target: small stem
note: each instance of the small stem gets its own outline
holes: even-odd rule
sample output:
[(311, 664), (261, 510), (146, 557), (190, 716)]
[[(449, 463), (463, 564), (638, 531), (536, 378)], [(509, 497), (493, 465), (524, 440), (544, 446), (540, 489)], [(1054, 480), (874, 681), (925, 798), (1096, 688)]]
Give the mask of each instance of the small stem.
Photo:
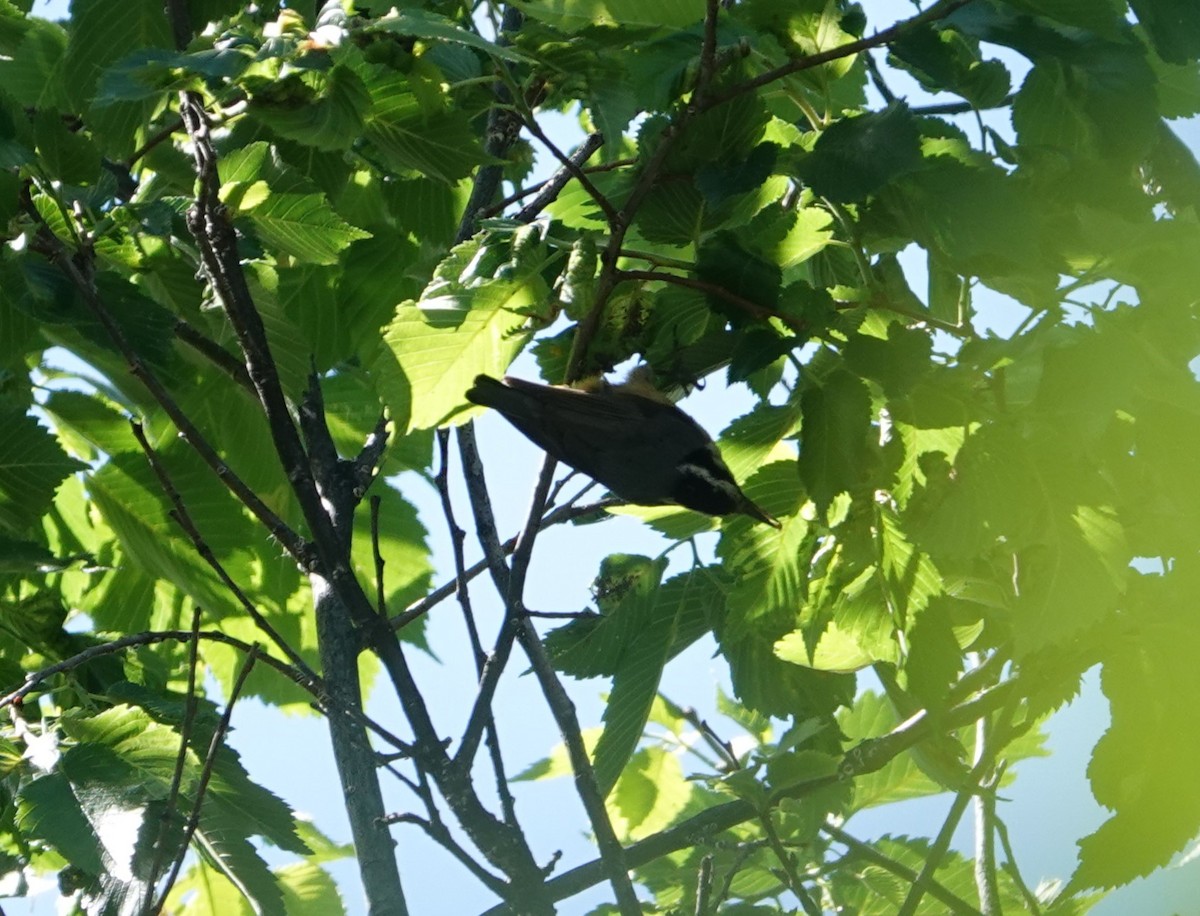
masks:
[(186, 824), (178, 852), (153, 912), (160, 913), (171, 890), (178, 877), (188, 848), (200, 821), (202, 806), (214, 769), (217, 755), (223, 745), (230, 723), (233, 709), (248, 676), (258, 658), (259, 650), (258, 645), (253, 645), (246, 657), (234, 683), (224, 711), (212, 737), (196, 789), (192, 811)]

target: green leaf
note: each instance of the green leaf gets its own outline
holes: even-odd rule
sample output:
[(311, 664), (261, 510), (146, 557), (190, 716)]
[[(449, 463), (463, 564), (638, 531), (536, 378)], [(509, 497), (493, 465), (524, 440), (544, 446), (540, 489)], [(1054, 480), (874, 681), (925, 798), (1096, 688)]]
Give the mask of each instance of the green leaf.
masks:
[(719, 444), (722, 456), (736, 479), (743, 480), (765, 464), (781, 441), (796, 432), (800, 421), (799, 406), (792, 404), (778, 406), (770, 405), (759, 405), (749, 413), (733, 421), (720, 435)]
[(511, 47), (490, 42), (478, 34), (463, 28), (450, 19), (437, 13), (416, 8), (398, 10), (393, 7), (389, 13), (371, 22), (371, 30), (382, 32), (461, 44), (483, 52), (492, 57), (516, 63), (529, 62), (528, 58)]
[(426, 429), (439, 425), (465, 406), (465, 393), (479, 373), (500, 377), (528, 339), (526, 314), (540, 305), (548, 294), (541, 272), (544, 262), (536, 251), (529, 255), (488, 242), (472, 241), (456, 248), (444, 262), (419, 302), (402, 302), (384, 333), (384, 343), (396, 362), (392, 374), (398, 373), (411, 394), (405, 394), (396, 382), (386, 382), (382, 392), (396, 418), (408, 417), (407, 430)]
[(0, 528), (18, 536), (28, 530), (51, 505), (56, 489), (68, 475), (85, 466), (64, 454), (54, 437), (23, 411), (0, 406), (0, 427), (6, 431), (0, 446)]
[(577, 32), (593, 26), (623, 26), (631, 28), (663, 28), (674, 29), (685, 28), (702, 20), (704, 16), (704, 4), (699, 0), (664, 0), (651, 6), (632, 0), (518, 0), (517, 6), (527, 15), (569, 33)]
[(346, 223), (331, 207), (322, 194), (266, 194), (251, 203), (244, 202), (241, 208), (252, 220), (264, 242), (277, 247), (283, 253), (303, 262), (317, 264), (335, 264), (340, 255), (354, 241), (371, 237), (370, 233)]
[(603, 716), (605, 728), (596, 746), (593, 759), (596, 781), (602, 795), (607, 795), (615, 785), (635, 749), (647, 721), (669, 653), (677, 635), (678, 619), (674, 613), (657, 613), (642, 622), (636, 638), (628, 640), (624, 646)]
[[(236, 604), (190, 545), (178, 537), (179, 530), (167, 516), (158, 484), (151, 476), (142, 456), (130, 454), (112, 460), (88, 480), (88, 490), (98, 510), (119, 539), (125, 554), (146, 573), (172, 583), (211, 613), (219, 617), (235, 611)], [(244, 538), (244, 524), (214, 503), (216, 526), (204, 521), (205, 512), (201, 512), (201, 533), (217, 540), (216, 550), (223, 549), (219, 536), (228, 533), (235, 538)], [(191, 509), (203, 508), (189, 503)]]
[[(755, 621), (776, 619), (785, 614), (789, 616), (802, 602), (805, 590), (807, 560), (811, 547), (809, 526), (803, 518), (783, 512), (782, 530), (778, 531), (745, 519), (734, 519), (725, 524), (717, 550), (726, 571), (736, 578), (728, 593), (729, 609), (743, 624), (752, 625)], [(763, 485), (766, 492), (785, 494), (789, 476), (795, 473), (795, 462), (778, 460), (765, 468), (751, 480)], [(758, 494), (754, 487), (747, 485), (746, 492), (753, 500)], [(778, 506), (768, 503), (768, 511), (778, 511)]]
[(34, 135), (37, 146), (37, 151), (50, 175), (66, 183), (83, 185), (92, 183), (98, 178), (100, 169), (100, 154), (85, 131), (71, 131), (58, 114), (42, 110), (34, 119)]
[(64, 858), (89, 874), (98, 875), (104, 871), (104, 851), (66, 777), (57, 772), (38, 777), (23, 787), (19, 795), (16, 822), (19, 827), (33, 837), (44, 840), (60, 852)]
[(61, 25), (32, 17), (28, 21), (20, 43), (10, 57), (0, 53), (0, 76), (5, 92), (23, 106), (39, 110), (63, 112), (68, 110), (67, 83), (64, 77), (64, 65), (67, 49), (67, 34)]
[(801, 164), (801, 175), (815, 192), (838, 202), (850, 202), (865, 199), (898, 177), (917, 168), (921, 161), (918, 130), (912, 115), (904, 104), (894, 103), (882, 112), (865, 114), (837, 121), (820, 136), (812, 152)]
[(74, 106), (78, 110), (84, 109), (91, 100), (103, 71), (107, 66), (128, 54), (148, 48), (171, 48), (173, 44), (167, 19), (155, 0), (131, 0), (116, 7), (102, 0), (77, 0), (72, 6), (72, 23), (63, 76)]
[(1072, 512), (1056, 511), (1048, 520), (1040, 543), (1022, 551), (1019, 560), (1019, 597), (1012, 607), (1012, 625), (1019, 653), (1050, 644), (1065, 644), (1081, 630), (1110, 613), (1119, 604), (1129, 572), (1130, 553), (1125, 542), (1124, 528), (1116, 514), (1106, 507), (1078, 506)]
[(855, 492), (865, 483), (872, 455), (867, 437), (872, 434), (870, 397), (862, 381), (847, 371), (836, 371), (821, 383), (807, 387), (801, 397), (802, 430), (799, 463), (800, 478), (819, 511), (825, 512), (836, 495), (842, 492)]
[(479, 144), (479, 139), (467, 113), (447, 108), (443, 104), (428, 105), (417, 90), (424, 88), (391, 71), (375, 68), (363, 74), (373, 102), (362, 137), (387, 168), (403, 176), (432, 178), (450, 184), (466, 176), (485, 159)]
[(1096, 799), (1114, 814), (1089, 836), (1080, 840), (1079, 866), (1071, 881), (1071, 888), (1118, 886), (1165, 864), (1193, 838), (1200, 824), (1200, 799), (1180, 788), (1189, 785), (1192, 763), (1200, 752), (1200, 681), (1194, 661), (1200, 648), (1200, 629), (1192, 610), (1200, 573), (1193, 558), (1178, 564), (1163, 576), (1139, 576), (1131, 586), (1129, 613), (1107, 641), (1100, 684), (1111, 706), (1111, 725), (1095, 748), (1088, 773)]
[(370, 96), (364, 83), (357, 73), (347, 66), (336, 65), (325, 74), (310, 70), (288, 87), (300, 87), (290, 92), (273, 83), (268, 93), (253, 96), (249, 111), (281, 136), (321, 150), (343, 150), (348, 148), (362, 132), (365, 115), (371, 104)]
[(686, 809), (694, 794), (694, 787), (684, 776), (679, 760), (675, 755), (656, 747), (647, 747), (634, 754), (608, 800), (608, 806), (618, 835), (623, 841), (636, 840), (650, 836), (671, 825)]
[(1163, 60), (1176, 64), (1184, 64), (1195, 61), (1200, 55), (1200, 8), (1187, 0), (1130, 0), (1130, 6), (1150, 38), (1155, 50)]
[(328, 872), (312, 862), (302, 862), (280, 867), (275, 873), (283, 892), (284, 905), (287, 916), (340, 916), (346, 912), (345, 904), (332, 877)]

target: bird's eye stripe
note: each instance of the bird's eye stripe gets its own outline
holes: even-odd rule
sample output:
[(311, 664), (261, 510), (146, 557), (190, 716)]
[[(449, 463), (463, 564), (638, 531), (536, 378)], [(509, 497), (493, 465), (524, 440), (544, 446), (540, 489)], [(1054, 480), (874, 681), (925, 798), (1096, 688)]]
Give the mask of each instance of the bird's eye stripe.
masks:
[(714, 444), (710, 444), (688, 454), (682, 461), (680, 465), (689, 465), (705, 472), (714, 480), (725, 480), (732, 481), (732, 476), (722, 459)]

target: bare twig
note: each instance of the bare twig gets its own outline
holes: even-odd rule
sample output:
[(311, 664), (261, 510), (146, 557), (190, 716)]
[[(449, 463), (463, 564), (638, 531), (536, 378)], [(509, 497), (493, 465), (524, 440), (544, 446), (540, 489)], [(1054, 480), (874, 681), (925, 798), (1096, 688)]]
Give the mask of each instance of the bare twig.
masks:
[(898, 22), (874, 35), (795, 59), (761, 74), (707, 100), (707, 108), (713, 108), (753, 90), (777, 81), (787, 76), (890, 43), (914, 28), (946, 17), (972, 0), (939, 0), (924, 11), (908, 19)]
[(246, 657), (234, 683), (224, 711), (212, 737), (196, 788), (192, 811), (185, 826), (179, 849), (153, 912), (160, 913), (181, 869), (190, 842), (199, 824), (205, 795), (215, 767), (217, 755), (221, 748), (231, 720), (233, 708), (248, 676), (258, 657), (258, 645), (253, 645)]
[[(611, 202), (595, 185), (573, 156), (566, 156), (546, 134), (531, 113), (524, 117), (525, 126), (552, 154), (560, 163), (562, 169), (579, 183), (598, 206), (608, 222), (613, 225), (618, 219), (616, 211)], [(587, 159), (603, 142), (603, 138), (592, 133), (580, 149), (587, 151)], [(532, 211), (535, 215), (546, 204), (541, 204), (542, 195), (520, 212)], [(534, 204), (538, 204), (538, 210), (533, 210)]]
[[(784, 798), (802, 798), (840, 780), (849, 779), (879, 770), (900, 754), (926, 738), (962, 727), (999, 708), (1010, 700), (1019, 683), (1016, 678), (983, 692), (977, 697), (942, 712), (936, 721), (940, 731), (935, 732), (933, 720), (923, 712), (913, 716), (882, 737), (865, 739), (846, 752), (835, 776), (817, 778), (790, 786), (768, 801), (773, 804)], [(625, 849), (626, 864), (632, 869), (671, 853), (711, 839), (726, 830), (757, 817), (760, 809), (749, 801), (737, 800), (712, 807), (672, 827), (632, 844)], [(604, 864), (599, 858), (559, 874), (547, 883), (554, 900), (560, 900), (572, 896), (604, 880)], [(504, 904), (487, 911), (488, 916), (511, 912)]]
[[(452, 544), (455, 572), (456, 594), (464, 619), (477, 676), (482, 677), (486, 659), (474, 617), (466, 575), (464, 550), (465, 532), (457, 523), (449, 490), (449, 430), (443, 429), (437, 432), (440, 459), (438, 472), (435, 478)], [(494, 716), (490, 707), (486, 708), (484, 726), (489, 754), (505, 819), (511, 825), (517, 824), (514, 799), (507, 778)]]
[[(531, 185), (488, 207), (481, 213), (481, 217), (486, 218), (498, 215), (508, 207), (533, 195), (538, 195), (540, 200), (526, 205), (514, 218), (526, 223), (536, 217), (546, 205), (556, 198), (571, 177), (571, 172), (561, 167), (551, 178)], [(583, 144), (570, 156), (589, 175), (625, 168), (635, 164), (637, 159), (625, 158), (591, 166), (582, 165), (596, 151), (588, 147), (603, 145), (603, 137), (593, 133), (586, 137)]]
[[(987, 916), (1000, 916), (1001, 910), (995, 855), (995, 837), (996, 805), (994, 790), (996, 773), (990, 765), (981, 780), (980, 791), (974, 800), (975, 810), (975, 853), (974, 874), (982, 911)], [(976, 722), (976, 737), (974, 753), (974, 762), (977, 767), (991, 760), (989, 725), (987, 718), (982, 718)]]
[(479, 691), (456, 761), (471, 761), (482, 728), (483, 708), (488, 708), (511, 649), (513, 638), (520, 639), (567, 748), (578, 792), (596, 837), (604, 874), (613, 887), (622, 916), (636, 916), (642, 911), (630, 882), (622, 848), (609, 819), (593, 773), (571, 701), (558, 680), (533, 625), (524, 614), (521, 598), (525, 569), (553, 473), (553, 460), (547, 457), (535, 491), (524, 530), (518, 540), (511, 573), (505, 563), (472, 429), (468, 425), (458, 430), (460, 449), (478, 535), (499, 593), (505, 598), (505, 619), (493, 653), (484, 668)]
[(441, 821), (423, 818), (416, 814), (408, 813), (389, 814), (384, 820), (388, 824), (412, 824), (417, 826), (462, 864), (474, 877), (495, 894), (503, 898), (508, 894), (508, 888), (503, 880), (495, 876), (482, 867), (467, 853)]
[(172, 480), (146, 437), (142, 424), (136, 421), (130, 421), (133, 435), (142, 449), (163, 491), (173, 506), (171, 516), (182, 529), (191, 541), (195, 550), (217, 575), (258, 627), (285, 656), (297, 670), (305, 674), (315, 684), (320, 679), (299, 654), (266, 619), (254, 604), (227, 572), (197, 528)]
[(382, 460), (388, 444), (388, 420), (385, 414), (381, 414), (359, 453), (353, 460), (353, 476), (355, 483), (355, 494), (358, 499), (366, 493), (374, 479), (376, 470)]
[(764, 321), (772, 318), (777, 319), (799, 335), (807, 334), (807, 323), (801, 319), (751, 301), (718, 285), (693, 278), (660, 271), (644, 270), (619, 270), (616, 275), (621, 279), (631, 280), (658, 281), (694, 289), (721, 298), (757, 320)]
[[(399, 629), (428, 612), (439, 603), (454, 594), (457, 586), (457, 578), (445, 583), (432, 591), (424, 598), (412, 604), (402, 613), (392, 618), (390, 622), (394, 628)], [(569, 503), (550, 511), (543, 519), (540, 526), (542, 530), (550, 526), (593, 514), (623, 504), (621, 500), (613, 498), (608, 498), (578, 507)], [(488, 562), (486, 557), (464, 570), (464, 576), (467, 581), (473, 580), (488, 569)], [(517, 539), (515, 536), (502, 543), (501, 548), (506, 557), (515, 549)]]
[(759, 819), (769, 846), (779, 862), (788, 887), (801, 903), (803, 909), (808, 916), (821, 916), (821, 910), (814, 902), (804, 887), (803, 880), (797, 870), (794, 862), (782, 842), (772, 822), (770, 812), (761, 813)]
[(382, 616), (386, 616), (387, 610), (385, 599), (385, 588), (384, 579), (385, 561), (379, 546), (379, 519), (381, 500), (380, 496), (374, 496), (369, 500), (372, 547), (375, 575), (377, 612)]
[(712, 888), (712, 872), (713, 860), (711, 855), (706, 855), (701, 860), (697, 881), (695, 916), (708, 916), (709, 910), (709, 904)]
[(216, 342), (183, 318), (177, 318), (174, 327), (176, 336), (210, 361), (251, 394), (255, 392), (245, 365)]
[(916, 911), (925, 893), (930, 890), (936, 872), (949, 849), (953, 835), (971, 799), (979, 790), (979, 781), (991, 766), (990, 759), (985, 759), (974, 767), (968, 779), (968, 786), (956, 794), (946, 818), (917, 877), (913, 882), (901, 906), (897, 912), (897, 916), (912, 916)]
[(717, 25), (719, 6), (718, 0), (706, 0), (706, 12), (704, 24), (704, 31), (695, 88), (693, 93), (692, 106), (699, 111), (703, 108), (716, 71)]
[(151, 906), (166, 851), (166, 841), (169, 827), (176, 814), (176, 807), (188, 754), (192, 727), (196, 711), (196, 681), (201, 613), (200, 607), (196, 606), (193, 610), (191, 637), (189, 641), (187, 686), (185, 712), (180, 728), (180, 747), (177, 755), (168, 793), (154, 846), (154, 856), (145, 884), (145, 895), (142, 906), (142, 913), (152, 914)]
[(1004, 866), (1005, 870), (1016, 885), (1024, 900), (1029, 913), (1033, 916), (1041, 916), (1041, 905), (1035, 894), (1030, 889), (1024, 880), (1017, 865), (1015, 856), (1012, 849), (1006, 825), (1002, 819), (996, 817), (995, 825), (1006, 859)]
[[(910, 883), (915, 882), (918, 875), (916, 871), (884, 854), (874, 847), (857, 839), (833, 824), (827, 823), (820, 829), (848, 849), (854, 855), (875, 864)], [(939, 882), (931, 881), (929, 885), (929, 894), (950, 908), (956, 914), (967, 916), (984, 916), (976, 908), (947, 889)]]

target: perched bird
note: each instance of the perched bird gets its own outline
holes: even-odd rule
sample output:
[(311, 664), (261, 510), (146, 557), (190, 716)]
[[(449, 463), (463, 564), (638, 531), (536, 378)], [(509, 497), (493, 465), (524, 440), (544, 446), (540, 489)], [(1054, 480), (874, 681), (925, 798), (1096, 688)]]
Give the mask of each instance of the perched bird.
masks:
[(645, 382), (635, 378), (625, 384), (596, 383), (586, 388), (542, 385), (511, 377), (499, 380), (480, 374), (465, 396), (473, 403), (498, 410), (523, 434), (555, 458), (596, 480), (630, 503), (642, 505), (676, 504), (711, 515), (743, 514), (778, 528), (781, 524), (743, 494), (711, 438), (699, 424)]

